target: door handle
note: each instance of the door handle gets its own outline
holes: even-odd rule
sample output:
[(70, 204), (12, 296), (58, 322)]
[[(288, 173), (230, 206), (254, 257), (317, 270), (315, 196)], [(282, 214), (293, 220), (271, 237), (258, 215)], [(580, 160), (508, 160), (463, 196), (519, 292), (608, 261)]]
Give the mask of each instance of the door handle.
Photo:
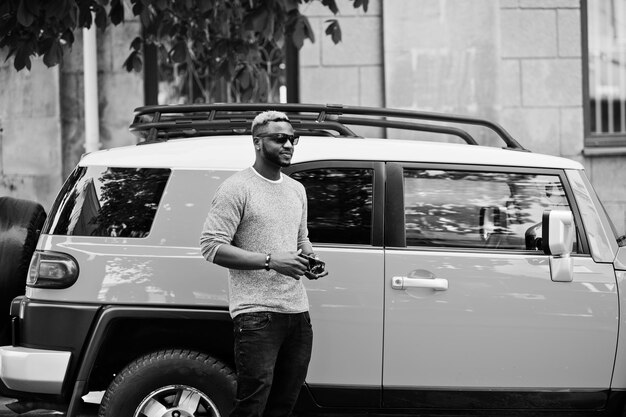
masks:
[(443, 291), (448, 289), (448, 280), (443, 278), (411, 278), (403, 276), (396, 276), (392, 278), (392, 288), (397, 290), (401, 290), (409, 288), (429, 288), (438, 291)]

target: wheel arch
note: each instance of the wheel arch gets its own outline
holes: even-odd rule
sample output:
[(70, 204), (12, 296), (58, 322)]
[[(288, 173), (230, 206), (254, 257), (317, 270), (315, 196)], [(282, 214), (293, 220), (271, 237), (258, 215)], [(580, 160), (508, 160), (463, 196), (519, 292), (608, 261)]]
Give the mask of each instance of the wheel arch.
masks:
[(75, 416), (82, 396), (87, 392), (106, 389), (116, 373), (138, 357), (158, 350), (169, 349), (188, 349), (206, 353), (234, 368), (232, 320), (227, 309), (221, 308), (208, 309), (131, 306), (108, 306), (103, 308), (94, 326), (79, 363), (76, 378), (71, 378), (67, 389), (71, 394), (67, 417)]

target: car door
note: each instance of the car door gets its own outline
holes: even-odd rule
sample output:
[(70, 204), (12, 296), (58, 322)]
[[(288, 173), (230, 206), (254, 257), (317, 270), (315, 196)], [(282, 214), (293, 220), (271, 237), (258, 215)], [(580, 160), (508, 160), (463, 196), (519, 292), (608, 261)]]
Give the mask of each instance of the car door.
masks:
[(312, 357), (306, 381), (308, 387), (316, 403), (322, 406), (345, 406), (380, 407), (381, 399), (383, 319), (383, 279), (384, 269), (383, 229), (384, 184), (382, 163), (351, 161), (321, 161), (298, 164), (286, 170), (290, 176), (303, 184), (307, 192), (309, 237), (316, 253), (326, 264), (329, 275), (318, 280), (305, 282), (310, 304), (310, 311), (314, 333)]
[[(387, 188), (383, 386), (383, 401), (386, 408), (591, 408), (601, 408), (605, 403), (613, 369), (618, 321), (618, 304), (615, 278), (610, 264), (595, 263), (590, 256), (580, 218), (563, 172), (558, 170), (503, 169), (487, 167), (445, 166), (389, 163), (387, 167)], [(552, 282), (548, 258), (539, 248), (542, 214), (545, 209), (572, 210), (577, 226), (577, 237), (572, 255), (574, 275), (572, 282)]]

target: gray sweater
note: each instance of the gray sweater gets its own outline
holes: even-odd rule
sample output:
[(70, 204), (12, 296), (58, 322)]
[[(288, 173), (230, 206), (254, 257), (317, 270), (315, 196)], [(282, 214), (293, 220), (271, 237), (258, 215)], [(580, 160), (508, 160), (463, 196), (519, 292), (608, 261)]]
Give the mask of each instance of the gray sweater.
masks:
[[(204, 225), (200, 240), (201, 254), (212, 263), (219, 247), (223, 244), (229, 244), (248, 251), (266, 254), (274, 252), (295, 251), (308, 241), (306, 192), (301, 183), (281, 174), (281, 180), (271, 181), (264, 178), (251, 167), (229, 177), (218, 189), (214, 197)], [(265, 311), (288, 313), (297, 313), (308, 311), (308, 300), (302, 280), (296, 280), (272, 270), (241, 270), (229, 269), (229, 307), (232, 318), (241, 313)]]

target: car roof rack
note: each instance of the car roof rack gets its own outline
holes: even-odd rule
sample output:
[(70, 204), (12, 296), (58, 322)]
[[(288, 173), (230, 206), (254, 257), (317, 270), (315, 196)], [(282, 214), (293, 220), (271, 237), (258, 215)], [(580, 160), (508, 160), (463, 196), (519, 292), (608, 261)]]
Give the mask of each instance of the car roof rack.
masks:
[(467, 116), (407, 110), (329, 104), (325, 105), (270, 103), (220, 103), (215, 104), (161, 105), (142, 106), (135, 110), (133, 123), (129, 127), (130, 131), (142, 140), (141, 144), (164, 141), (171, 139), (218, 135), (236, 135), (251, 134), (251, 122), (257, 114), (266, 110), (277, 110), (287, 114), (296, 132), (301, 135), (344, 137), (360, 137), (347, 126), (367, 126), (429, 132), (457, 136), (469, 145), (479, 145), (466, 129), (447, 125), (417, 122), (423, 121), (461, 125), (475, 125), (485, 127), (495, 132), (505, 144), (507, 149), (526, 150), (499, 124), (483, 119)]

